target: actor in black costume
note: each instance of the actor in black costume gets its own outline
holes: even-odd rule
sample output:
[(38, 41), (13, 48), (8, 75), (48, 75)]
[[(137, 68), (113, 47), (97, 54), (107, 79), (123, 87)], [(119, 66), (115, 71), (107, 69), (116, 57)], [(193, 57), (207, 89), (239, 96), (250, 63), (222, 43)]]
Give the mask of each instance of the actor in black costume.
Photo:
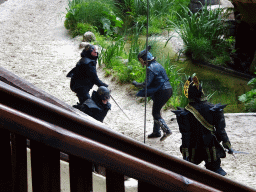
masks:
[[(153, 133), (152, 133), (147, 137), (150, 138), (154, 138), (161, 137), (160, 141), (164, 141), (167, 137), (171, 135), (172, 133), (171, 131), (162, 117), (160, 112), (162, 108), (166, 103), (172, 95), (172, 87), (169, 81), (169, 79), (164, 68), (158, 63), (149, 51), (150, 49), (152, 47), (148, 46), (148, 51), (146, 50), (141, 51), (138, 55), (138, 59), (141, 63), (143, 67), (147, 65), (147, 97), (151, 97), (153, 101), (152, 116), (153, 114), (154, 122)], [(145, 97), (145, 84), (146, 80), (144, 83), (139, 83), (133, 80), (133, 84), (137, 87), (143, 87), (143, 89), (138, 92), (136, 96)], [(162, 138), (161, 135), (160, 126), (164, 134), (163, 134)]]
[[(92, 93), (92, 97), (87, 99), (86, 101), (81, 104), (75, 105), (73, 106), (78, 109), (97, 120), (101, 122), (103, 122), (103, 121), (106, 116), (108, 112), (111, 108), (111, 104), (109, 102), (110, 96), (110, 92), (111, 92), (107, 87), (101, 86), (100, 86), (97, 91), (98, 92), (94, 91)], [(92, 171), (95, 172), (100, 173), (100, 166), (93, 164)]]
[(78, 61), (76, 65), (67, 75), (67, 77), (71, 77), (70, 87), (73, 92), (75, 92), (79, 100), (80, 104), (81, 104), (89, 98), (90, 98), (89, 92), (92, 88), (95, 83), (98, 87), (103, 86), (108, 87), (108, 85), (102, 82), (98, 77), (96, 69), (98, 54), (94, 45), (89, 44), (85, 46), (85, 47), (81, 54), (82, 58)]
[(97, 91), (98, 92), (94, 91), (93, 90), (92, 97), (88, 99), (84, 102), (81, 104), (73, 106), (78, 109), (92, 117), (97, 120), (103, 122), (104, 119), (108, 112), (111, 108), (111, 104), (108, 102), (110, 98), (110, 90), (107, 88), (103, 86), (100, 86)]
[[(200, 83), (199, 83), (197, 76), (189, 77), (184, 86), (184, 92), (185, 96), (189, 99), (189, 104), (184, 109), (179, 107), (177, 111), (173, 111), (176, 115), (180, 131), (182, 135), (182, 144), (180, 148), (181, 152), (183, 156), (183, 159), (198, 165), (203, 161), (205, 161), (205, 167), (210, 170), (224, 176), (227, 174), (221, 167), (221, 162), (220, 158), (225, 158), (226, 154), (224, 148), (228, 149), (228, 153), (233, 154), (233, 150), (227, 134), (225, 130), (225, 120), (223, 110), (227, 105), (216, 104), (216, 105), (209, 103), (206, 99), (202, 99), (204, 94)], [(223, 147), (219, 144), (222, 142)]]

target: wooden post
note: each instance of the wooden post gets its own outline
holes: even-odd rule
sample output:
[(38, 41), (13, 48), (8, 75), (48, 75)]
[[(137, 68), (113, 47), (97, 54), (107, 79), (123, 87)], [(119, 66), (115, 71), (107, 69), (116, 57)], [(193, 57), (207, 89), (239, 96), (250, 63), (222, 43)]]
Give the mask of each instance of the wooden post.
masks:
[(57, 150), (53, 148), (47, 146), (41, 143), (35, 141), (31, 141), (30, 143), (31, 153), (31, 158), (32, 180), (32, 185), (33, 191), (40, 192), (60, 192), (60, 152)]
[(91, 192), (92, 190), (92, 162), (88, 161), (78, 157), (70, 155), (69, 158), (70, 179), (70, 188), (71, 192)]
[(10, 192), (12, 191), (12, 170), (11, 159), (11, 155), (10, 136), (10, 132), (4, 129), (3, 130), (1, 124), (0, 126), (0, 137), (1, 155), (2, 153), (1, 159), (0, 183), (0, 187), (1, 191)]
[(26, 148), (27, 148), (26, 138), (22, 136), (18, 135), (12, 133), (11, 136), (12, 151), (13, 177), (13, 192), (27, 192), (28, 185), (27, 178), (27, 152)]
[(125, 192), (124, 181), (124, 175), (108, 169), (106, 169), (106, 189), (107, 187), (106, 191), (109, 192)]

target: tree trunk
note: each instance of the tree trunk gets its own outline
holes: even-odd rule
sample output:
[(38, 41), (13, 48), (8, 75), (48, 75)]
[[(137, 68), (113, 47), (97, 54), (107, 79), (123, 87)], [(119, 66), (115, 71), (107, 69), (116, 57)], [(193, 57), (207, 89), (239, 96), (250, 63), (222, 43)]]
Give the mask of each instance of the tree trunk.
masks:
[(252, 64), (253, 60), (255, 62), (256, 40), (256, 1), (252, 2), (251, 0), (247, 2), (242, 2), (233, 0), (232, 4), (234, 5), (235, 11), (235, 15), (237, 22), (235, 38), (235, 42), (236, 55), (234, 59), (234, 61), (235, 69), (241, 71), (251, 73), (251, 71), (255, 70)]
[(250, 68), (250, 72), (251, 74), (255, 74), (256, 70), (256, 52), (255, 50), (254, 58), (251, 64)]

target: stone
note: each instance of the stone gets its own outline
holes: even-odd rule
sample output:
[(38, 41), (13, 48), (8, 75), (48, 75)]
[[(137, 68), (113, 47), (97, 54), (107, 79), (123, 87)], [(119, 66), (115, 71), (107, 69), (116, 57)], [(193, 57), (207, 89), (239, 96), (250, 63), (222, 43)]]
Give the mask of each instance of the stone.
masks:
[(80, 48), (85, 48), (86, 45), (91, 44), (88, 42), (81, 42), (80, 44)]
[(96, 38), (94, 34), (95, 33), (93, 33), (89, 31), (87, 32), (83, 35), (83, 42), (89, 42), (97, 40), (96, 39)]

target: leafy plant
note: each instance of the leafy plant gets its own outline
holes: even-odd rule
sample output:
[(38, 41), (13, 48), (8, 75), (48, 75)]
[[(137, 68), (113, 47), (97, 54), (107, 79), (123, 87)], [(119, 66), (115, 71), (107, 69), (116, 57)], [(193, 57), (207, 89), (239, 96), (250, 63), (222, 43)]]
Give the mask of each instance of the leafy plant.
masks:
[(87, 23), (77, 23), (77, 25), (74, 29), (74, 30), (71, 31), (72, 37), (76, 37), (78, 35), (83, 35), (85, 32), (90, 31), (94, 33), (94, 34), (97, 33), (98, 29), (97, 31), (97, 27), (91, 25)]
[[(229, 54), (229, 50), (231, 46), (230, 41), (226, 41), (223, 37), (224, 33), (227, 29), (227, 25), (224, 25), (221, 19), (221, 14), (223, 10), (221, 8), (213, 10), (207, 8), (207, 4), (205, 4), (199, 12), (192, 13), (188, 7), (182, 6), (183, 10), (183, 14), (182, 15), (177, 12), (176, 13), (179, 20), (174, 21), (176, 22), (171, 21), (171, 29), (175, 30), (181, 37), (185, 45), (184, 53), (189, 56), (194, 60), (204, 61), (209, 62), (225, 62), (223, 64), (230, 61)], [(214, 59), (217, 57), (221, 58), (218, 60)], [(172, 37), (167, 40), (167, 44), (168, 42)]]
[[(76, 28), (78, 23), (89, 24), (92, 26), (96, 26), (97, 31), (102, 34), (109, 35), (116, 35), (117, 33), (117, 29), (122, 27), (123, 21), (117, 16), (118, 12), (118, 11), (115, 6), (113, 0), (77, 0), (73, 1), (69, 0), (66, 17), (64, 24), (66, 28), (70, 30), (73, 34), (77, 34), (81, 35), (83, 34), (79, 34), (80, 30)], [(75, 33), (72, 31), (76, 31)]]
[(169, 20), (174, 20), (176, 15), (172, 13), (174, 10), (180, 13), (180, 5), (188, 6), (190, 0), (176, 0), (178, 1), (170, 0), (117, 0), (117, 7), (121, 10), (122, 14), (121, 17), (124, 22), (124, 26), (127, 28), (132, 28), (136, 23), (141, 27), (143, 27), (142, 34), (146, 35), (147, 18), (149, 15), (149, 35), (161, 34), (163, 29), (167, 28), (169, 24)]
[(248, 83), (248, 85), (252, 86), (252, 90), (251, 90), (240, 96), (239, 97), (238, 99), (245, 104), (246, 111), (252, 112), (256, 112), (256, 78), (251, 79)]

